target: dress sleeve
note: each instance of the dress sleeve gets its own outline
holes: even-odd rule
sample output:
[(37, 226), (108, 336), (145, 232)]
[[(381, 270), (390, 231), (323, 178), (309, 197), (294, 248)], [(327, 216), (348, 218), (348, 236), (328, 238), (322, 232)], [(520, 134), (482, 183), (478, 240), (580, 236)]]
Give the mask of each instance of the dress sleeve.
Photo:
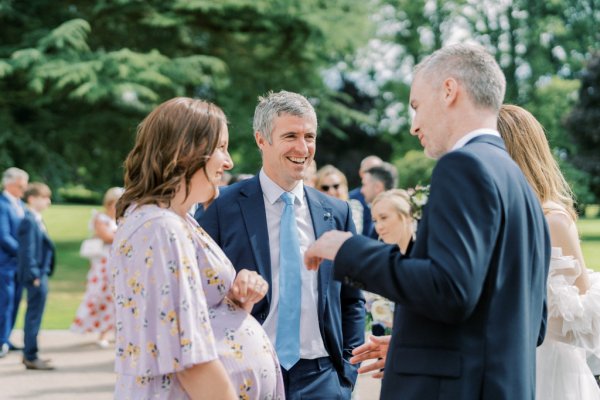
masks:
[(562, 256), (561, 249), (553, 248), (548, 285), (548, 306), (549, 318), (561, 328), (557, 334), (561, 335), (560, 340), (582, 348), (600, 357), (600, 274), (589, 271), (591, 286), (585, 294), (580, 295), (578, 289), (574, 284), (575, 277), (579, 275), (581, 267), (576, 259), (570, 256)]
[(167, 218), (154, 222), (146, 222), (135, 234), (135, 238), (128, 243), (119, 243), (116, 252), (131, 255), (119, 258), (128, 260), (123, 264), (125, 274), (115, 275), (121, 282), (114, 282), (117, 308), (121, 307), (122, 326), (117, 325), (125, 337), (117, 342), (117, 372), (138, 376), (155, 376), (180, 371), (196, 364), (207, 362), (218, 358), (207, 305), (199, 274), (194, 245), (191, 236), (191, 232), (180, 220)]

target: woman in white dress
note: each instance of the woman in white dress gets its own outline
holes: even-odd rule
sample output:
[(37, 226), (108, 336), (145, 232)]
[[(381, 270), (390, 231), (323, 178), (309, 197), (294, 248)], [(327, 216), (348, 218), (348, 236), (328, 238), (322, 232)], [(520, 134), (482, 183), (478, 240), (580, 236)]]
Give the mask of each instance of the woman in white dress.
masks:
[(77, 333), (94, 333), (98, 334), (97, 344), (102, 348), (107, 348), (109, 343), (106, 337), (114, 328), (114, 305), (111, 293), (111, 281), (107, 261), (117, 226), (115, 217), (116, 211), (116, 204), (125, 189), (118, 187), (112, 187), (106, 191), (103, 200), (104, 212), (94, 212), (90, 222), (90, 229), (93, 233), (93, 237), (100, 238), (104, 244), (102, 256), (90, 259), (90, 267), (87, 277), (86, 290), (71, 326), (70, 330)]
[(545, 340), (537, 350), (536, 377), (536, 400), (577, 400), (600, 399), (600, 392), (593, 375), (586, 362), (586, 352), (600, 357), (600, 280), (597, 273), (592, 273), (586, 269), (577, 231), (573, 195), (552, 154), (542, 126), (528, 111), (513, 105), (503, 105), (499, 115), (498, 128), (509, 153), (523, 171), (542, 204), (550, 232), (552, 247), (552, 255), (549, 272), (547, 293), (548, 321)]

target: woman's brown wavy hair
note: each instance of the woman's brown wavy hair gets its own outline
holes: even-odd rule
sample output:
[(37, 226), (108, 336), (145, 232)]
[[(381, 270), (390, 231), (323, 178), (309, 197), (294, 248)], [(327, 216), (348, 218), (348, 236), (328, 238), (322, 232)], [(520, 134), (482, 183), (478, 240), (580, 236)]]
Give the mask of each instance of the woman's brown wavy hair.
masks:
[(149, 114), (138, 127), (134, 146), (124, 162), (124, 181), (125, 191), (117, 203), (117, 218), (120, 218), (132, 203), (139, 205), (150, 204), (164, 204), (169, 206), (181, 182), (185, 182), (186, 198), (189, 194), (191, 177), (201, 168), (206, 175), (205, 166), (218, 144), (223, 128), (227, 122), (225, 115), (219, 107), (207, 101), (182, 97), (177, 97), (162, 103)]

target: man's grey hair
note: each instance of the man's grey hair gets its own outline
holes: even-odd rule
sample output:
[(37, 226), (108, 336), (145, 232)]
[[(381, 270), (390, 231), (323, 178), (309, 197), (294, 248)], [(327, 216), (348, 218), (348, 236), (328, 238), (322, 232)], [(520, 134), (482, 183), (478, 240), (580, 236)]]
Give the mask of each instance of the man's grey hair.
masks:
[(27, 172), (23, 170), (16, 167), (11, 167), (4, 171), (2, 178), (2, 184), (4, 187), (7, 183), (8, 184), (12, 183), (20, 179), (28, 180), (29, 176)]
[(287, 114), (299, 117), (307, 117), (313, 120), (317, 125), (317, 119), (315, 111), (310, 102), (303, 96), (296, 93), (285, 91), (281, 91), (276, 93), (270, 92), (265, 96), (259, 96), (259, 101), (254, 113), (253, 128), (254, 132), (259, 132), (271, 145), (272, 141), (272, 135), (274, 120), (283, 114)]
[(476, 107), (494, 110), (498, 113), (504, 100), (506, 81), (504, 74), (496, 61), (483, 47), (476, 45), (457, 44), (444, 47), (436, 51), (419, 63), (414, 70), (414, 75), (423, 74), (429, 82), (435, 85), (440, 84), (447, 78), (453, 78), (462, 84)]

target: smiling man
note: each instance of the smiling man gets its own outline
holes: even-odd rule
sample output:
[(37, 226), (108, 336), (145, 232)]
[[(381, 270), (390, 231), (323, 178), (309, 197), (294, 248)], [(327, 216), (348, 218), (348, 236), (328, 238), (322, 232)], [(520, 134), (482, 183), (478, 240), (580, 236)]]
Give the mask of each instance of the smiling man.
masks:
[(381, 351), (386, 345), (378, 340), (357, 350), (357, 361), (371, 358), (370, 351), (380, 357), (387, 355), (380, 399), (422, 400), (535, 399), (536, 346), (544, 337), (546, 317), (545, 301), (546, 281), (550, 255), (550, 243), (544, 215), (536, 196), (519, 168), (510, 157), (497, 130), (498, 113), (504, 97), (505, 78), (496, 60), (481, 47), (459, 44), (440, 48), (416, 67), (410, 93), (410, 105), (415, 110), (410, 133), (418, 137), (427, 155), (438, 160), (432, 174), (429, 198), (419, 225), (415, 242), (408, 254), (402, 254), (397, 247), (380, 243), (361, 236), (351, 237), (347, 232), (328, 232), (312, 244), (304, 256), (309, 269), (317, 268), (322, 259), (335, 260), (335, 278), (381, 295), (396, 303), (391, 340), (387, 351)]
[(355, 232), (348, 203), (328, 196), (304, 185), (303, 180), (316, 151), (317, 119), (314, 109), (308, 100), (299, 94), (283, 91), (259, 99), (254, 118), (254, 137), (262, 156), (262, 169), (258, 175), (223, 190), (221, 196), (197, 219), (204, 228), (222, 248), (235, 267), (258, 271), (269, 283), (270, 287), (266, 297), (253, 308), (252, 313), (263, 325), (276, 350), (282, 367), (287, 399), (349, 399), (356, 379), (356, 368), (348, 363), (352, 349), (364, 342), (364, 301), (360, 291), (333, 280), (331, 263), (324, 263), (317, 274), (302, 267), (303, 254), (307, 247), (325, 232), (331, 230)]

